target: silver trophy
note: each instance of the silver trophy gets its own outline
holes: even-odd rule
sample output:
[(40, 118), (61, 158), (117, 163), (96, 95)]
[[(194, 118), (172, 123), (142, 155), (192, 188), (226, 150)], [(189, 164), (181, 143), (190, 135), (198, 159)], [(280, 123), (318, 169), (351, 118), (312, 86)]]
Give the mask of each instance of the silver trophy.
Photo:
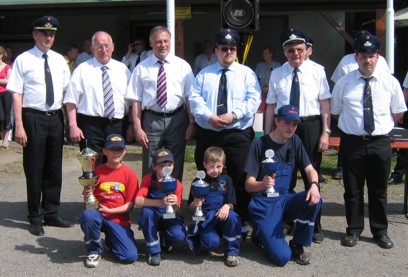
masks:
[[(275, 173), (281, 163), (274, 161), (273, 158), (275, 154), (273, 150), (269, 149), (265, 151), (265, 153), (266, 159), (262, 162), (264, 171), (265, 172), (265, 176), (269, 176)], [(275, 189), (272, 187), (268, 187), (265, 191), (267, 197), (278, 197), (280, 193), (275, 192)]]
[[(166, 167), (163, 167), (162, 172), (165, 176), (165, 177), (159, 180), (160, 184), (161, 191), (167, 195), (174, 193), (177, 187), (177, 180), (169, 175), (172, 173), (172, 168), (168, 166), (164, 166)], [(166, 207), (166, 211), (163, 215), (163, 219), (171, 219), (176, 218), (176, 216), (173, 208), (170, 204)]]
[[(94, 170), (96, 161), (99, 154), (86, 146), (77, 156), (77, 157), (80, 162), (82, 166), (83, 175), (79, 177), (79, 183), (85, 188), (92, 188), (98, 181), (99, 176), (95, 174)], [(92, 192), (90, 196), (85, 197), (84, 203), (86, 209), (99, 209), (99, 204)]]
[[(206, 175), (204, 171), (198, 171), (196, 175), (196, 177), (200, 180), (198, 180), (192, 184), (191, 191), (192, 189), (192, 195), (196, 198), (202, 200), (207, 196), (210, 191), (210, 187), (209, 184), (202, 180), (204, 179)], [(197, 206), (197, 207), (193, 216), (192, 219), (196, 221), (203, 221), (205, 220), (205, 216), (202, 210), (202, 206)]]

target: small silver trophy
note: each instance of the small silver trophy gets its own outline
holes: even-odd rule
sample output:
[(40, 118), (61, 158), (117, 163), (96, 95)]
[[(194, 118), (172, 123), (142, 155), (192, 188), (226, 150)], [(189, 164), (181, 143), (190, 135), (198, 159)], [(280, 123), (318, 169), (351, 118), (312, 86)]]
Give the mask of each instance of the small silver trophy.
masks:
[[(200, 199), (202, 201), (207, 195), (210, 191), (210, 187), (209, 184), (202, 180), (204, 179), (206, 175), (204, 171), (198, 171), (196, 175), (196, 177), (200, 180), (198, 180), (192, 184), (192, 195), (196, 198)], [(202, 210), (202, 206), (197, 206), (197, 207), (194, 214), (192, 218), (195, 221), (203, 221), (205, 220), (205, 216)]]
[[(269, 149), (265, 151), (265, 154), (266, 158), (263, 162), (262, 161), (265, 174), (265, 176), (269, 176), (275, 173), (278, 168), (278, 164), (280, 163), (274, 161), (273, 158), (275, 154), (273, 150), (271, 149)], [(272, 187), (270, 187), (265, 190), (265, 192), (267, 197), (278, 197), (279, 195), (280, 194), (274, 191), (276, 190)]]
[[(98, 181), (99, 176), (95, 174), (94, 169), (95, 165), (98, 155), (99, 154), (86, 146), (77, 156), (77, 157), (80, 162), (82, 166), (83, 175), (79, 177), (79, 183), (85, 188), (92, 188)], [(85, 209), (99, 209), (99, 204), (92, 192), (90, 196), (85, 197)]]
[[(177, 187), (177, 180), (169, 175), (172, 173), (172, 168), (168, 166), (164, 166), (166, 167), (163, 167), (162, 172), (165, 176), (165, 177), (159, 180), (161, 189), (164, 194), (168, 195), (174, 193)], [(170, 204), (166, 207), (166, 211), (163, 215), (163, 219), (171, 219), (176, 218), (176, 216), (173, 208)]]

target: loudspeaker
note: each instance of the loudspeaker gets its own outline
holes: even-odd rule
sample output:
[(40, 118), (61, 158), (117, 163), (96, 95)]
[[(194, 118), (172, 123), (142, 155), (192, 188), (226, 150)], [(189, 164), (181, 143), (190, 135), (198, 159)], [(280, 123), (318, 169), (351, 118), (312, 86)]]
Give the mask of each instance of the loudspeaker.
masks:
[(259, 30), (259, 0), (221, 0), (221, 25), (222, 29), (231, 28), (240, 31), (247, 32), (251, 32)]

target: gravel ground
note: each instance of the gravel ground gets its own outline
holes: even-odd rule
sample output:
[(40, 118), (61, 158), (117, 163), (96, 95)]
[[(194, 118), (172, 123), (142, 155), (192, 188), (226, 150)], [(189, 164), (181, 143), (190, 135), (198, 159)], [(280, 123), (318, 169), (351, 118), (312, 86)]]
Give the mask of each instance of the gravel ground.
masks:
[[(324, 243), (313, 245), (309, 250), (312, 255), (312, 265), (301, 266), (292, 261), (282, 268), (269, 263), (260, 249), (252, 247), (248, 242), (242, 241), (239, 265), (234, 268), (229, 268), (224, 265), (221, 249), (204, 256), (191, 255), (186, 245), (176, 247), (171, 254), (162, 254), (162, 264), (157, 267), (152, 267), (147, 264), (146, 251), (143, 236), (134, 224), (133, 228), (138, 245), (139, 260), (130, 265), (118, 264), (110, 253), (103, 253), (100, 265), (94, 269), (84, 268), (83, 261), (86, 253), (82, 240), (84, 236), (77, 222), (78, 216), (83, 208), (81, 192), (83, 188), (79, 185), (78, 178), (82, 173), (80, 164), (76, 157), (79, 148), (67, 145), (64, 150), (63, 189), (61, 197), (61, 216), (76, 223), (74, 228), (64, 229), (45, 227), (45, 236), (37, 237), (29, 234), (27, 220), (25, 178), (22, 168), (22, 148), (13, 142), (9, 150), (0, 149), (0, 187), (2, 191), (0, 198), (0, 232), (2, 242), (0, 246), (0, 276), (45, 276), (49, 274), (56, 276), (166, 276), (298, 276), (408, 276), (408, 260), (407, 256), (408, 236), (408, 219), (402, 214), (403, 204), (403, 184), (390, 186), (388, 201), (389, 235), (396, 246), (390, 250), (385, 250), (378, 247), (372, 240), (366, 215), (366, 227), (357, 246), (351, 248), (341, 247), (340, 242), (344, 235), (346, 225), (343, 202), (343, 184), (326, 176), (327, 182), (321, 186), (324, 200), (322, 221), (325, 237)], [(141, 163), (140, 146), (129, 146), (125, 161), (141, 177)], [(195, 174), (194, 165), (185, 164), (184, 199), (187, 199), (190, 184)], [(191, 218), (184, 205), (183, 211), (188, 224)], [(132, 218), (135, 223), (139, 210), (134, 210)]]

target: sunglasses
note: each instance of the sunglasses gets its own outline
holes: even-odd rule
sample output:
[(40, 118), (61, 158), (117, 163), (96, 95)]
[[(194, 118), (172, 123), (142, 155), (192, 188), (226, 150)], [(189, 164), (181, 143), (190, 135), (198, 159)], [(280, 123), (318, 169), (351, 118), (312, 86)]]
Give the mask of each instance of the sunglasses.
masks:
[(238, 49), (235, 47), (223, 47), (219, 49), (223, 52), (226, 52), (231, 51), (229, 52), (233, 53)]

